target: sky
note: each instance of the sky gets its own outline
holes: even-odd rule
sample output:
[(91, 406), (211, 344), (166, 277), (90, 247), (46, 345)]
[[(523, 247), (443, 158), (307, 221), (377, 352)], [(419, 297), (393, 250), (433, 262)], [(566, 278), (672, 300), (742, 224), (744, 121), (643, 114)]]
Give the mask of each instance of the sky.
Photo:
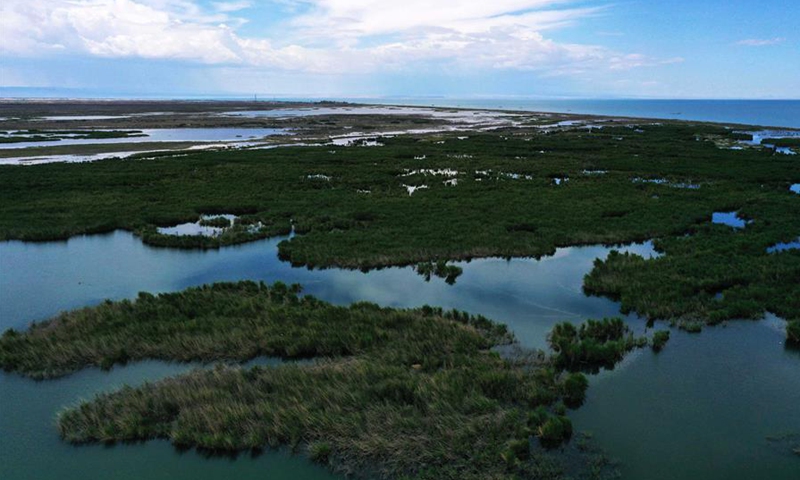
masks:
[(238, 0), (0, 0), (0, 96), (29, 94), (83, 96), (229, 96), (358, 98), (387, 96), (573, 98), (800, 98), (800, 30), (796, 25), (800, 0)]

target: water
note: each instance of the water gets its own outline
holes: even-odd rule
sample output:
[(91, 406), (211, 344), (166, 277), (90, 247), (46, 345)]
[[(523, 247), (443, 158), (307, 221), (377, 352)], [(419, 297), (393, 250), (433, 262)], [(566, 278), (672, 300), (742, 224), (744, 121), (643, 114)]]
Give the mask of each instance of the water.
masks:
[[(213, 237), (218, 236), (223, 233), (225, 229), (233, 225), (234, 221), (238, 218), (237, 215), (227, 214), (221, 215), (202, 215), (199, 221), (180, 224), (170, 227), (161, 227), (156, 230), (163, 235), (183, 236), (197, 236), (197, 235)], [(201, 220), (211, 220), (220, 218), (228, 221), (228, 227), (221, 227), (201, 225)]]
[[(282, 239), (276, 238), (210, 251), (150, 248), (129, 232), (117, 231), (106, 235), (78, 236), (63, 242), (31, 243), (15, 241), (0, 243), (0, 330), (25, 328), (31, 321), (46, 319), (62, 311), (99, 303), (106, 299), (134, 298), (141, 290), (153, 293), (175, 291), (202, 284), (247, 279), (302, 284), (306, 292), (333, 303), (346, 304), (366, 300), (393, 307), (414, 307), (427, 304), (479, 313), (509, 324), (523, 343), (539, 348), (546, 347), (545, 335), (554, 324), (563, 320), (579, 321), (590, 316), (611, 316), (619, 314), (617, 304), (605, 298), (585, 297), (581, 288), (583, 275), (589, 271), (595, 258), (605, 257), (612, 248), (597, 246), (558, 249), (555, 255), (538, 261), (530, 259), (486, 259), (455, 263), (465, 270), (454, 287), (438, 279), (427, 282), (410, 267), (383, 269), (366, 274), (356, 270), (313, 270), (295, 268), (277, 259), (277, 245)], [(649, 257), (654, 255), (651, 244), (646, 243), (622, 249)]]
[(578, 427), (592, 430), (599, 445), (606, 447), (610, 454), (623, 460), (622, 472), (625, 479), (671, 480), (796, 479), (800, 477), (800, 458), (790, 451), (800, 445), (800, 439), (791, 444), (771, 444), (766, 437), (800, 432), (800, 352), (783, 349), (781, 330), (784, 323), (773, 318), (771, 322), (730, 322), (727, 327), (707, 328), (698, 336), (674, 330), (665, 349), (658, 355), (641, 352), (610, 374), (592, 379), (586, 405), (572, 415)]
[(229, 142), (258, 140), (268, 136), (280, 135), (285, 133), (285, 129), (245, 128), (184, 128), (180, 129), (145, 129), (140, 131), (146, 136), (123, 138), (97, 139), (71, 139), (67, 138), (56, 142), (28, 142), (0, 144), (0, 149), (17, 149), (33, 147), (41, 147), (108, 144), (164, 142)]
[(657, 100), (635, 99), (585, 99), (563, 100), (510, 98), (473, 98), (469, 99), (449, 98), (418, 98), (396, 97), (398, 98), (353, 99), (354, 102), (472, 108), (500, 109), (610, 116), (701, 121), (792, 128), (800, 128), (800, 100), (683, 100), (665, 99)]
[(778, 253), (791, 250), (796, 250), (800, 249), (800, 236), (796, 241), (789, 242), (783, 243), (778, 243), (770, 247), (768, 247), (767, 252), (770, 253)]
[[(0, 242), (0, 328), (24, 328), (30, 321), (47, 318), (62, 310), (96, 304), (106, 298), (132, 298), (140, 291), (164, 292), (217, 281), (247, 279), (303, 283), (308, 293), (341, 305), (364, 299), (388, 306), (409, 307), (431, 304), (483, 314), (509, 325), (524, 345), (544, 348), (548, 331), (560, 320), (574, 321), (618, 315), (618, 304), (607, 299), (583, 296), (581, 285), (595, 258), (606, 256), (610, 248), (598, 246), (559, 249), (554, 256), (541, 259), (488, 259), (456, 263), (465, 270), (454, 287), (437, 278), (428, 283), (410, 268), (390, 268), (365, 274), (359, 271), (295, 269), (276, 259), (277, 238), (206, 252), (149, 248), (129, 233), (119, 231), (106, 235), (76, 237), (64, 242), (36, 243)], [(623, 461), (625, 478), (728, 480), (759, 478), (795, 480), (800, 464), (794, 455), (765, 441), (765, 436), (800, 431), (800, 354), (783, 348), (782, 321), (733, 323), (692, 336), (676, 331), (664, 351), (657, 356), (649, 350), (638, 351), (614, 371), (593, 377), (588, 405), (572, 414), (577, 430), (592, 430), (604, 448)], [(275, 452), (253, 460), (247, 454), (234, 461), (204, 458), (193, 452), (180, 454), (165, 442), (114, 447), (73, 447), (59, 442), (53, 424), (54, 415), (61, 409), (95, 393), (183, 372), (190, 366), (145, 362), (105, 373), (93, 369), (53, 382), (34, 382), (14, 375), (0, 374), (0, 432), (0, 479), (84, 478), (87, 471), (100, 478), (269, 478), (279, 480), (331, 477), (302, 459)], [(649, 242), (624, 249), (649, 257), (655, 255)], [(632, 315), (625, 319), (640, 332), (644, 323)]]
[(744, 219), (740, 217), (736, 211), (730, 212), (714, 212), (712, 216), (712, 223), (726, 225), (731, 227), (737, 229), (745, 228), (747, 224), (751, 222), (750, 220)]

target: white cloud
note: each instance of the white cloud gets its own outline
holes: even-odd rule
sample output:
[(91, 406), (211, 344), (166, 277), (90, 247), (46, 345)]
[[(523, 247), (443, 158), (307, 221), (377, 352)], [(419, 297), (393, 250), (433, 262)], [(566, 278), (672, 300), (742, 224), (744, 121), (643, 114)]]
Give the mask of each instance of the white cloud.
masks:
[(170, 59), (229, 66), (252, 66), (276, 70), (333, 74), (430, 69), (459, 71), (473, 69), (508, 69), (540, 72), (547, 75), (568, 75), (595, 69), (618, 70), (668, 64), (681, 59), (664, 60), (614, 52), (599, 46), (559, 43), (545, 37), (544, 33), (601, 13), (603, 7), (574, 7), (574, 0), (494, 0), (488, 3), (469, 0), (405, 0), (399, 3), (380, 0), (272, 0), (300, 12), (281, 25), (280, 30), (260, 38), (244, 37), (237, 31), (247, 20), (238, 13), (253, 8), (253, 2), (234, 0), (211, 2), (206, 9), (195, 0), (3, 0), (0, 6), (0, 56), (44, 56), (56, 53), (114, 58), (123, 57)]
[(235, 12), (247, 9), (251, 7), (252, 3), (249, 1), (225, 1), (221, 2), (213, 2), (212, 4), (215, 10), (222, 12)]
[(779, 37), (769, 39), (747, 39), (736, 42), (736, 45), (745, 46), (750, 46), (754, 47), (767, 46), (779, 44), (785, 42), (785, 38)]

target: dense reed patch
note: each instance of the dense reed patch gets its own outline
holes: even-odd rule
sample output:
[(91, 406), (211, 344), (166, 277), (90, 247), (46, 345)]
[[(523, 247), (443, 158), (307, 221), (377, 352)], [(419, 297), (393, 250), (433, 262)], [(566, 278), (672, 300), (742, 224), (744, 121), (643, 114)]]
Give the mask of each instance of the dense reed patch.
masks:
[(548, 449), (559, 447), (573, 436), (572, 424), (565, 414), (565, 406), (576, 408), (584, 401), (588, 382), (581, 373), (561, 374), (543, 353), (503, 358), (491, 348), (514, 341), (505, 327), (480, 316), (428, 307), (411, 310), (395, 310), (364, 303), (340, 308), (300, 294), (298, 287), (240, 282), (193, 288), (180, 293), (157, 295), (142, 294), (134, 301), (110, 302), (62, 315), (22, 333), (7, 331), (0, 340), (0, 361), (3, 367), (39, 378), (63, 374), (88, 365), (108, 366), (144, 358), (179, 360), (241, 360), (260, 355), (316, 357), (312, 363), (246, 368), (221, 365), (138, 387), (104, 394), (60, 414), (58, 425), (62, 437), (71, 443), (133, 441), (166, 437), (177, 446), (224, 452), (289, 446), (338, 472), (384, 478), (460, 479), (563, 478), (557, 469), (542, 469)]

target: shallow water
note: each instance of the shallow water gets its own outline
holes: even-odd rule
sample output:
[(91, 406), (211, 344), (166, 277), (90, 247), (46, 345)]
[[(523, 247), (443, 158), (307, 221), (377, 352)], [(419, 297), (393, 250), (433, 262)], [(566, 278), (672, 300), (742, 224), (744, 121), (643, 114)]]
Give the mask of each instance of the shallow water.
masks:
[[(456, 263), (465, 270), (453, 287), (436, 278), (428, 283), (410, 268), (390, 268), (372, 272), (294, 269), (276, 258), (277, 238), (207, 252), (149, 248), (131, 234), (119, 231), (107, 235), (75, 237), (68, 241), (43, 243), (0, 242), (0, 328), (24, 328), (30, 321), (47, 318), (62, 310), (96, 304), (105, 299), (133, 298), (138, 291), (165, 292), (217, 281), (248, 279), (304, 284), (305, 292), (339, 305), (364, 300), (395, 307), (413, 307), (428, 304), (480, 313), (509, 325), (525, 346), (545, 347), (547, 333), (555, 323), (618, 315), (618, 304), (607, 299), (585, 296), (580, 287), (595, 258), (606, 256), (610, 248), (599, 246), (558, 249), (554, 256), (541, 259), (487, 259)], [(782, 347), (781, 321), (736, 323), (691, 336), (676, 331), (661, 355), (645, 349), (634, 354), (614, 371), (593, 378), (588, 405), (573, 413), (576, 429), (593, 431), (603, 447), (623, 462), (626, 479), (752, 479), (754, 471), (769, 472), (770, 479), (795, 479), (800, 464), (794, 456), (766, 444), (765, 435), (800, 431), (800, 357)], [(88, 470), (103, 478), (270, 478), (275, 479), (326, 478), (330, 475), (300, 459), (277, 453), (251, 460), (246, 454), (234, 462), (220, 459), (208, 460), (193, 452), (180, 454), (165, 442), (115, 447), (72, 447), (59, 442), (52, 421), (60, 409), (97, 392), (184, 372), (189, 366), (145, 362), (105, 373), (91, 369), (55, 382), (36, 382), (0, 373), (0, 396), (4, 412), (0, 417), (0, 479), (84, 478)], [(647, 256), (655, 255), (649, 243), (624, 249)], [(640, 332), (644, 323), (632, 315), (625, 319)], [(748, 462), (746, 468), (736, 468), (744, 459)]]
[(11, 150), (33, 147), (55, 147), (79, 145), (118, 144), (161, 142), (223, 142), (252, 141), (261, 139), (265, 137), (286, 134), (286, 129), (269, 129), (259, 128), (255, 129), (239, 128), (183, 128), (181, 129), (145, 129), (140, 131), (146, 136), (123, 138), (97, 139), (73, 139), (67, 138), (59, 141), (49, 142), (28, 142), (0, 144), (0, 149)]
[(725, 327), (707, 328), (698, 336), (674, 330), (665, 349), (658, 356), (641, 350), (613, 372), (591, 380), (586, 405), (572, 415), (577, 427), (592, 430), (598, 443), (607, 449), (610, 456), (621, 458), (623, 479), (670, 480), (797, 479), (800, 472), (800, 457), (791, 452), (800, 442), (781, 444), (768, 441), (767, 437), (800, 432), (800, 353), (783, 348), (783, 320), (773, 319), (760, 322), (731, 322)]
[(737, 229), (745, 228), (750, 221), (746, 219), (741, 218), (735, 210), (731, 212), (714, 212), (712, 216), (712, 223), (717, 224), (726, 225), (731, 227)]
[(781, 243), (776, 244), (768, 248), (767, 251), (769, 253), (778, 253), (791, 250), (796, 250), (800, 249), (800, 237), (796, 240), (791, 242)]
[(165, 235), (182, 236), (195, 236), (199, 235), (212, 237), (222, 234), (226, 227), (220, 227), (201, 225), (201, 220), (207, 220), (219, 218), (225, 218), (228, 222), (228, 226), (232, 226), (237, 216), (230, 214), (225, 214), (221, 215), (202, 215), (200, 221), (185, 223), (169, 227), (162, 227), (157, 229), (158, 232)]

